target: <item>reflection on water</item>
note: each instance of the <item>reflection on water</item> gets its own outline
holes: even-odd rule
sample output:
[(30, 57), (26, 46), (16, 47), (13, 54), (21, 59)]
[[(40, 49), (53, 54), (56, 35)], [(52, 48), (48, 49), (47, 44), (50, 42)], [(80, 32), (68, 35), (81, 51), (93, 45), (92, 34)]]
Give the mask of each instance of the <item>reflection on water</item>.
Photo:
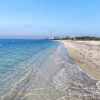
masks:
[[(23, 44), (22, 42), (23, 47), (24, 45), (25, 47), (22, 51), (26, 48), (28, 48), (24, 51), (26, 52), (24, 59), (26, 59), (21, 63), (15, 68), (12, 67), (12, 70), (7, 72), (8, 73), (0, 74), (2, 75), (0, 79), (0, 100), (100, 100), (100, 92), (97, 87), (96, 85), (97, 81), (92, 79), (83, 72), (76, 66), (73, 64), (67, 55), (62, 44), (50, 41), (41, 42), (34, 46), (32, 45), (35, 44), (31, 41), (32, 43), (29, 42), (26, 47), (24, 42)], [(28, 51), (32, 52), (29, 54), (27, 54)], [(37, 49), (38, 49), (38, 52), (36, 54)], [(41, 46), (39, 49), (38, 46)], [(28, 49), (30, 46), (30, 50)], [(37, 48), (35, 50), (34, 47)], [(19, 54), (22, 55), (22, 53)], [(28, 59), (25, 58), (27, 58), (28, 55)]]

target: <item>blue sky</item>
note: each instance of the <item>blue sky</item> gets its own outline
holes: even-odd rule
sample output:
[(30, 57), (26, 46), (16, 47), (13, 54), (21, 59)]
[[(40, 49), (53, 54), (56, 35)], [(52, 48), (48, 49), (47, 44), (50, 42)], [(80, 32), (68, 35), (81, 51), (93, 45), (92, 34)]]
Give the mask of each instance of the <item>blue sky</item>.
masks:
[(63, 36), (67, 35), (76, 36), (87, 36), (85, 35), (94, 36), (100, 36), (100, 0), (0, 0), (0, 37), (23, 37), (24, 36), (28, 37), (41, 36), (46, 37), (44, 36), (49, 36), (51, 31), (55, 33), (56, 36)]

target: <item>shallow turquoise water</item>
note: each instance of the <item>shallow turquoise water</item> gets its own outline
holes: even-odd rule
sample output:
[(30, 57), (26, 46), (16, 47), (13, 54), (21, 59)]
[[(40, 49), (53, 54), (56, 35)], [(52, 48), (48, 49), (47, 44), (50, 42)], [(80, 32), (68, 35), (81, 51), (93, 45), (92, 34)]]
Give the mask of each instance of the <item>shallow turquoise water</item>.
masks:
[(11, 40), (4, 39), (0, 40), (0, 100), (67, 100), (65, 99), (74, 100), (100, 100), (100, 92), (95, 84), (99, 81), (97, 80), (93, 80), (75, 65), (73, 64), (66, 51), (63, 44), (62, 44), (58, 42), (46, 40), (23, 40), (13, 39)]
[[(0, 39), (0, 96), (3, 96), (10, 92), (11, 90), (18, 81), (27, 74), (34, 68), (35, 71), (35, 68), (33, 67), (39, 67), (38, 63), (45, 62), (46, 57), (48, 57), (48, 56), (52, 51), (53, 53), (53, 50), (57, 48), (58, 44), (58, 43), (52, 41), (44, 40), (6, 40), (2, 39), (1, 41)], [(41, 59), (43, 60), (37, 61), (41, 58), (40, 57), (44, 56), (45, 54), (45, 57)]]

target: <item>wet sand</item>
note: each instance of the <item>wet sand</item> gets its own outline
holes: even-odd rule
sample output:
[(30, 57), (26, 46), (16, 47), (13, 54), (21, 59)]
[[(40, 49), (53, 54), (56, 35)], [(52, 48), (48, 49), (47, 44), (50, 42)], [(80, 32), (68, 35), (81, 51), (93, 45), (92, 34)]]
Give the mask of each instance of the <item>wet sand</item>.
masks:
[[(64, 44), (67, 49), (67, 51), (69, 55), (73, 61), (75, 65), (77, 65), (86, 73), (94, 79), (96, 80), (100, 80), (100, 41), (78, 41), (64, 40), (59, 41), (63, 43), (64, 43)], [(99, 83), (98, 85), (100, 88), (100, 83), (98, 82)]]

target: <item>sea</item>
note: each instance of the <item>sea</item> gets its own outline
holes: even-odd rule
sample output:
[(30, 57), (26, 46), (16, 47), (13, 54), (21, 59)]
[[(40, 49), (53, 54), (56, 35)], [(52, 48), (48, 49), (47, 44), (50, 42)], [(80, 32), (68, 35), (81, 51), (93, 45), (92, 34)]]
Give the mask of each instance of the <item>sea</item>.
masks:
[(100, 91), (98, 88), (97, 84), (98, 80), (93, 79), (79, 68), (78, 66), (74, 65), (65, 48), (63, 44), (57, 41), (47, 40), (43, 40), (23, 39), (0, 39), (0, 100), (68, 100), (100, 100)]

